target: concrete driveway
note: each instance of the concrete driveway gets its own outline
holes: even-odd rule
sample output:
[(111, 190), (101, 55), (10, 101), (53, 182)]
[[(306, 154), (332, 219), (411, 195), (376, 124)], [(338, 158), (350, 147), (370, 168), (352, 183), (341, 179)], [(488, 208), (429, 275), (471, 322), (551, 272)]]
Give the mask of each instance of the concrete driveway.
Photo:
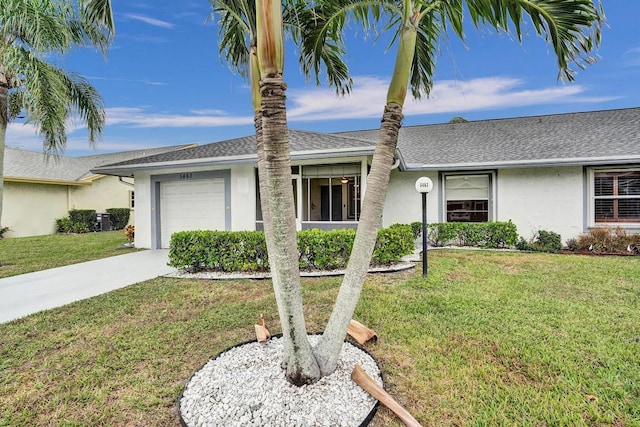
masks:
[(177, 270), (166, 265), (168, 260), (168, 250), (146, 250), (37, 272), (0, 279), (0, 323), (2, 323), (44, 310), (53, 308), (91, 297), (133, 284), (168, 274)]

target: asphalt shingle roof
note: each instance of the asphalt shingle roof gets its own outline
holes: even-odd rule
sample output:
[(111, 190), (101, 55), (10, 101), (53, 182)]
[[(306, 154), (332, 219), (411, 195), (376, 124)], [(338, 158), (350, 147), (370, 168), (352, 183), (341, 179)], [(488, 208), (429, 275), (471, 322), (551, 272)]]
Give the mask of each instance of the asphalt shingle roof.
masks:
[(48, 156), (40, 152), (30, 151), (8, 147), (5, 148), (4, 167), (4, 176), (16, 178), (70, 181), (79, 181), (91, 175), (90, 170), (94, 168), (107, 164), (181, 149), (189, 145), (174, 146), (113, 153), (77, 157), (57, 156)]
[[(626, 160), (640, 162), (640, 108), (623, 109), (537, 116), (403, 127), (399, 132), (398, 150), (402, 159), (402, 167), (409, 170), (466, 169), (485, 167), (515, 166), (622, 163)], [(172, 151), (141, 158), (135, 158), (94, 168), (94, 172), (123, 173), (128, 170), (167, 166), (173, 163), (182, 165), (211, 162), (224, 164), (235, 160), (255, 161), (255, 139), (252, 135), (244, 137), (208, 144), (177, 151)], [(378, 130), (353, 131), (330, 134), (290, 130), (290, 136), (292, 157), (345, 155), (348, 151), (372, 154), (377, 138)]]
[[(155, 163), (160, 163), (195, 160), (220, 159), (245, 156), (255, 160), (256, 153), (255, 144), (255, 135), (208, 144), (173, 152), (169, 152), (138, 159), (133, 159), (108, 165), (108, 167), (121, 167), (129, 165), (151, 165)], [(294, 130), (289, 130), (291, 149), (292, 154), (302, 153), (314, 151), (321, 151), (329, 153), (346, 149), (353, 149), (372, 150), (375, 144), (370, 141), (346, 136)]]
[[(398, 148), (405, 164), (411, 167), (434, 168), (461, 167), (485, 164), (517, 164), (568, 163), (573, 160), (579, 160), (585, 163), (605, 162), (609, 159), (640, 159), (640, 108), (624, 109), (526, 117), (404, 127), (400, 130)], [(375, 141), (378, 130), (345, 132), (338, 134)]]

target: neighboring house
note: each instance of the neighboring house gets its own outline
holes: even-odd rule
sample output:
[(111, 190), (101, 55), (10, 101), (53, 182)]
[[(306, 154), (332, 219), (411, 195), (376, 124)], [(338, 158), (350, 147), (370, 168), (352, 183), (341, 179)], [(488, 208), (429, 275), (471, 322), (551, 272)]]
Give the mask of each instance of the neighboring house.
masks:
[(93, 209), (100, 213), (104, 212), (109, 208), (134, 208), (134, 190), (133, 181), (117, 177), (90, 173), (91, 169), (106, 164), (182, 149), (193, 145), (185, 145), (79, 157), (53, 156), (9, 147), (5, 148), (4, 167), (4, 184), (2, 225), (11, 227), (5, 237), (21, 237), (56, 233), (55, 219), (68, 216), (69, 209)]
[[(383, 226), (421, 220), (421, 198), (413, 186), (417, 178), (427, 175), (435, 184), (428, 196), (428, 222), (467, 221), (514, 221), (521, 235), (528, 239), (539, 229), (557, 232), (566, 240), (597, 226), (621, 226), (632, 232), (640, 232), (640, 108), (406, 127), (402, 128), (383, 215)], [(136, 246), (149, 248), (168, 247), (172, 232), (191, 229), (248, 230), (261, 229), (254, 137), (250, 136), (98, 167), (92, 172), (135, 178), (136, 198)], [(298, 229), (356, 227), (362, 200), (366, 193), (368, 166), (373, 154), (377, 130), (330, 134), (290, 131), (293, 181)]]

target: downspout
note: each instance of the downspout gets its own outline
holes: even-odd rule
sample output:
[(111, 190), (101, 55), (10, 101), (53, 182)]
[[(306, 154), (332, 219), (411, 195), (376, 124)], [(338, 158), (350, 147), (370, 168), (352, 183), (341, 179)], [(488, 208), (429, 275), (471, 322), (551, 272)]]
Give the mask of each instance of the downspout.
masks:
[(128, 182), (123, 180), (123, 177), (119, 176), (118, 179), (121, 183), (131, 187), (135, 187), (135, 184), (133, 183)]

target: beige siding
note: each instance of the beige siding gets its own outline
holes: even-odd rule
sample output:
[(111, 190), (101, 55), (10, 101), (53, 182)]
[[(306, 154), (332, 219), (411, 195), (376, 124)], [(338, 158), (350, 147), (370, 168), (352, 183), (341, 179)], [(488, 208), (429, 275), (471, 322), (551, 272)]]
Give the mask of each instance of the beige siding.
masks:
[(4, 192), (2, 222), (2, 226), (8, 226), (12, 229), (4, 236), (9, 237), (21, 237), (50, 234), (55, 233), (55, 219), (68, 215), (68, 201), (67, 186), (39, 184), (4, 182)]
[[(118, 181), (117, 177), (106, 176), (95, 180), (90, 185), (82, 186), (73, 186), (50, 184), (21, 183), (6, 181), (4, 189), (3, 212), (1, 224), (10, 227), (11, 231), (4, 236), (9, 237), (21, 237), (51, 234), (56, 233), (55, 219), (68, 216), (68, 211), (72, 209), (93, 209), (99, 212), (105, 212), (109, 208), (125, 208), (129, 207), (130, 192), (133, 188)], [(134, 222), (133, 211), (129, 223)]]

